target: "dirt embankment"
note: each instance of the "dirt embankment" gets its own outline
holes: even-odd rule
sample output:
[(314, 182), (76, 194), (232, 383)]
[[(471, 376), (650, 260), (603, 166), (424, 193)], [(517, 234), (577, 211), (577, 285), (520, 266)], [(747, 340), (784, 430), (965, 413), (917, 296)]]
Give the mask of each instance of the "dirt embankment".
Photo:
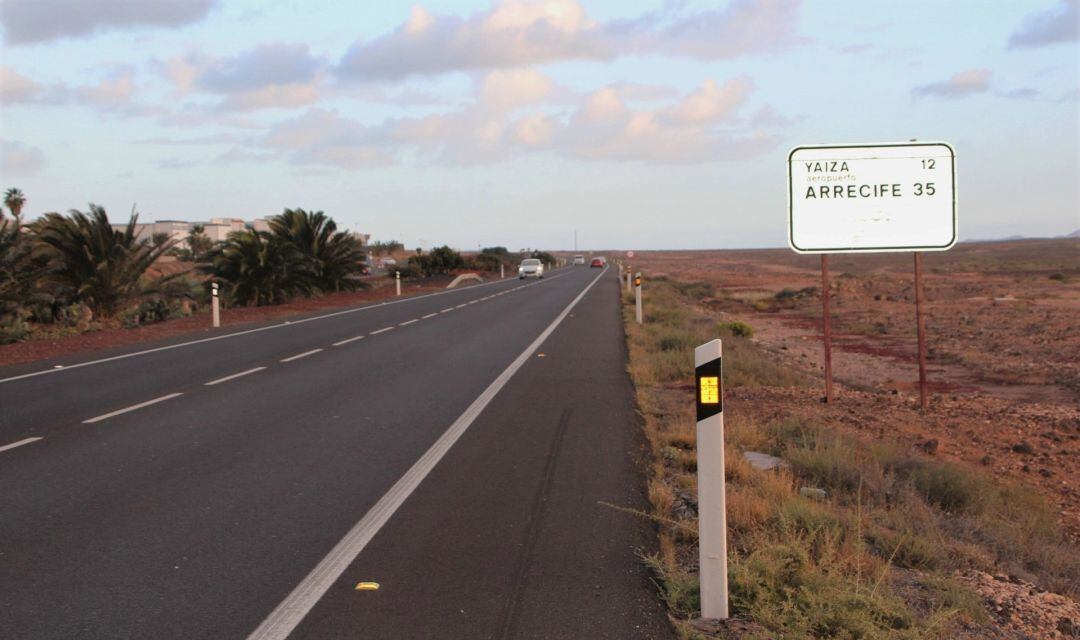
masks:
[[(211, 322), (208, 308), (194, 315), (131, 328), (116, 327), (78, 334), (0, 345), (0, 366), (34, 361), (167, 338), (187, 334), (197, 334), (211, 330)], [(221, 326), (238, 326), (258, 323), (280, 318), (337, 309), (394, 297), (396, 292), (391, 279), (383, 277), (369, 279), (370, 287), (359, 291), (337, 293), (320, 297), (297, 299), (283, 305), (260, 307), (242, 307), (223, 309), (221, 315)], [(404, 296), (444, 289), (451, 279), (446, 276), (403, 281), (402, 290)]]

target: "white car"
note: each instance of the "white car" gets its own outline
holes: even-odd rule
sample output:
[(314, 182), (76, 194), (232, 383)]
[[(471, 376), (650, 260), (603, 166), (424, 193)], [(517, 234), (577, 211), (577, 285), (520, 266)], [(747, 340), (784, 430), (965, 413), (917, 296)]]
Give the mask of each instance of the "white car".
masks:
[(576, 265), (584, 265), (585, 263), (585, 257), (582, 255), (575, 255), (573, 259), (573, 264)]
[(544, 276), (544, 266), (540, 259), (529, 258), (531, 259), (523, 259), (519, 266), (518, 271), (519, 280), (529, 277), (534, 277), (542, 279)]

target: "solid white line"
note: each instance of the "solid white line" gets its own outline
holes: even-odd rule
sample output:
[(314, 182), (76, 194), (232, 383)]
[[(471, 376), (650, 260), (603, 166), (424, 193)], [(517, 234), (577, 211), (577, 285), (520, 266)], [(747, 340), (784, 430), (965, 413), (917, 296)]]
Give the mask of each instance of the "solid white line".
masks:
[(598, 275), (508, 367), (504, 370), (426, 452), (361, 519), (329, 553), (248, 637), (248, 640), (284, 640), (295, 628), (355, 559), (368, 543), (392, 516), (512, 377), (528, 360), (600, 278)]
[(434, 317), (439, 314), (437, 313), (432, 313), (425, 315), (421, 316), (421, 319), (426, 319)]
[(30, 437), (4, 446), (0, 446), (0, 452), (12, 449), (44, 439), (41, 437)]
[(395, 327), (390, 326), (392, 327), (387, 327), (374, 331), (372, 331), (370, 335), (375, 335), (389, 331), (394, 329)]
[(452, 311), (455, 309), (452, 307), (441, 310), (439, 313), (447, 313)]
[[(448, 290), (367, 305), (302, 319), (285, 321), (277, 324), (240, 331), (223, 335), (199, 339), (90, 361), (66, 365), (61, 368), (53, 368), (0, 379), (0, 384), (47, 374), (56, 373), (93, 365), (169, 350), (226, 339), (284, 327), (289, 327), (337, 316), (365, 311), (391, 305), (405, 303), (432, 297), (462, 292), (463, 288)], [(476, 285), (471, 288), (493, 285), (501, 282), (497, 280)]]
[(419, 319), (414, 319), (400, 323), (399, 324), (398, 326), (406, 326), (415, 323), (419, 321)]
[(177, 392), (134, 405), (115, 411), (82, 421), (86, 424), (94, 423), (119, 415), (142, 408), (161, 402), (183, 395), (183, 392)]
[(458, 304), (460, 305), (456, 305), (455, 308), (458, 309), (463, 308), (467, 306), (467, 304)]
[(212, 386), (260, 371), (265, 370), (266, 367), (261, 366), (241, 372), (237, 373), (205, 383), (204, 386)]
[(354, 337), (350, 338), (338, 342), (332, 343), (332, 346), (341, 346), (348, 343), (362, 339), (366, 336), (362, 335)]
[(323, 351), (323, 348), (317, 348), (312, 350), (305, 352), (286, 358), (280, 360), (279, 362), (284, 363), (290, 362)]
[(474, 304), (478, 302), (478, 300), (472, 300), (467, 303), (467, 304), (472, 305), (470, 304)]

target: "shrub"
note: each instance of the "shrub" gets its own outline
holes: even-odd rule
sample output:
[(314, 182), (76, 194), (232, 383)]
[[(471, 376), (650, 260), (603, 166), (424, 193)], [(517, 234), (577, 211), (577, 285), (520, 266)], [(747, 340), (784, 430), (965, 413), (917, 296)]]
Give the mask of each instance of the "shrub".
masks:
[(717, 332), (722, 333), (728, 333), (736, 337), (749, 338), (753, 336), (753, 328), (747, 322), (737, 321), (721, 322), (717, 324)]

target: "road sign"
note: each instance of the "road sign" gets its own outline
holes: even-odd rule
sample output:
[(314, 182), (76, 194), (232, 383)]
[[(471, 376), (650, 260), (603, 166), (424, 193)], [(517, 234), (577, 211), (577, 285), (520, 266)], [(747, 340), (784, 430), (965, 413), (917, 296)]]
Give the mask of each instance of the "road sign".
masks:
[(634, 251), (630, 250), (631, 251), (627, 251), (627, 258), (633, 258), (634, 256)]
[(726, 619), (729, 615), (728, 596), (724, 427), (722, 383), (722, 342), (717, 339), (696, 347), (694, 353), (697, 421), (696, 428), (698, 489), (700, 597), (702, 619)]
[(881, 252), (896, 251), (929, 251), (950, 249), (957, 237), (955, 175), (955, 152), (949, 144), (941, 142), (911, 142), (907, 143), (801, 146), (792, 150), (788, 159), (789, 187), (789, 215), (788, 236), (791, 249), (801, 253)]

